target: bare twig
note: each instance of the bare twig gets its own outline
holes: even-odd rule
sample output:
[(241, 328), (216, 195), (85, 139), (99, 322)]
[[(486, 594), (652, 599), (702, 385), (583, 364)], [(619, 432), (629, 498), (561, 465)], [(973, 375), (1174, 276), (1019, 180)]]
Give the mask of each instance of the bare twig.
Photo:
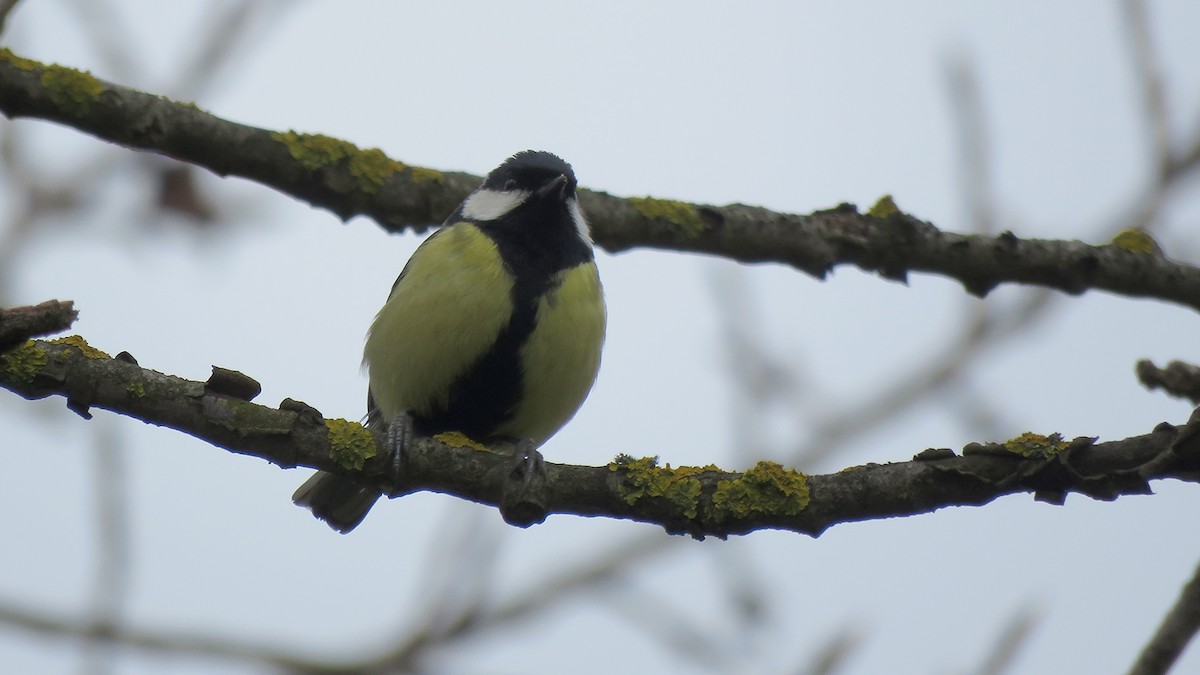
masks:
[[(476, 634), (482, 618), (498, 558), (497, 551), (502, 539), (500, 532), (491, 527), (494, 523), (484, 520), (484, 513), (473, 509), (467, 514), (451, 509), (447, 519), (452, 521), (440, 528), (439, 546), (431, 547), (426, 557), (426, 570), (422, 577), (428, 580), (424, 608), (416, 612), (413, 629), (396, 642), (398, 646), (385, 655), (372, 657), (369, 661), (378, 665), (386, 664), (386, 669), (407, 670), (416, 668), (424, 654), (457, 638)], [(367, 664), (346, 664), (352, 668)]]
[[(929, 350), (931, 355), (915, 367), (852, 406), (830, 412), (813, 424), (809, 440), (789, 453), (789, 462), (802, 467), (819, 466), (852, 438), (882, 426), (936, 394), (942, 394), (961, 384), (973, 364), (987, 349), (1004, 343), (1004, 339), (1046, 317), (1051, 293), (1037, 292), (1018, 308), (1003, 315), (984, 303), (971, 301), (956, 341), (948, 348)], [(953, 112), (958, 124), (961, 168), (957, 173), (965, 177), (962, 187), (965, 209), (971, 220), (970, 230), (982, 234), (993, 232), (998, 218), (991, 183), (991, 158), (976, 73), (965, 55), (951, 61), (948, 80)]]
[[(199, 100), (207, 87), (211, 85), (226, 63), (238, 55), (238, 44), (248, 39), (251, 29), (261, 27), (262, 23), (255, 20), (255, 15), (270, 11), (278, 12), (298, 5), (295, 0), (240, 0), (229, 4), (216, 14), (204, 35), (200, 38), (197, 50), (190, 60), (172, 80), (171, 93), (176, 96), (191, 100)], [(261, 31), (254, 33), (254, 40), (262, 40), (265, 36)], [(277, 25), (267, 22), (268, 26)]]
[(50, 300), (37, 305), (6, 309), (0, 308), (0, 353), (19, 345), (32, 337), (38, 337), (63, 331), (70, 327), (78, 317), (72, 301)]
[(864, 633), (858, 628), (843, 628), (830, 637), (824, 645), (813, 655), (805, 658), (806, 663), (798, 672), (804, 675), (832, 675), (844, 667), (847, 661), (857, 653), (865, 638)]
[(68, 4), (78, 15), (78, 22), (92, 43), (105, 70), (113, 76), (132, 79), (142, 76), (142, 68), (134, 52), (134, 45), (129, 39), (130, 32), (124, 23), (118, 3), (107, 0), (71, 0)]
[(7, 19), (20, 0), (0, 0), (0, 34), (2, 34), (6, 25)]
[(1009, 621), (1002, 632), (998, 637), (991, 651), (977, 670), (973, 671), (977, 675), (1002, 675), (1009, 670), (1036, 627), (1040, 619), (1040, 612), (1028, 607), (1018, 611)]
[(957, 129), (960, 168), (956, 173), (961, 179), (960, 191), (965, 201), (965, 207), (971, 226), (969, 230), (977, 234), (988, 234), (996, 232), (996, 215), (991, 170), (992, 156), (977, 72), (968, 54), (963, 53), (951, 58), (948, 68), (948, 88)]
[(1119, 218), (1110, 231), (1132, 228), (1151, 230), (1155, 228), (1157, 218), (1172, 191), (1193, 171), (1200, 167), (1200, 127), (1192, 130), (1190, 142), (1174, 138), (1171, 128), (1162, 71), (1153, 37), (1150, 30), (1149, 10), (1145, 0), (1125, 0), (1123, 4), (1128, 30), (1132, 67), (1141, 91), (1142, 109), (1150, 141), (1151, 163), (1155, 168), (1155, 175), (1140, 202), (1133, 207), (1130, 215)]
[(1192, 577), (1183, 588), (1175, 604), (1164, 618), (1155, 634), (1144, 648), (1129, 672), (1132, 675), (1161, 675), (1168, 672), (1188, 644), (1200, 628), (1200, 567), (1197, 568)]
[(691, 662), (693, 670), (705, 670), (722, 673), (729, 672), (734, 664), (736, 656), (730, 646), (729, 637), (703, 626), (697, 617), (674, 605), (668, 598), (659, 596), (647, 588), (634, 586), (627, 582), (612, 585), (601, 598), (635, 626), (639, 633), (655, 639), (676, 655), (676, 662)]
[(393, 646), (383, 652), (337, 664), (338, 672), (353, 673), (405, 671), (416, 667), (428, 653), (487, 635), (491, 632), (537, 615), (591, 590), (606, 587), (620, 571), (635, 563), (675, 548), (676, 541), (656, 534), (644, 533), (607, 548), (586, 563), (542, 580), (527, 592), (495, 607), (479, 605), (469, 617), (460, 616), (460, 620), (436, 630), (423, 627), (389, 643)]
[(1015, 308), (1000, 316), (971, 319), (952, 345), (930, 351), (932, 355), (890, 384), (852, 406), (833, 414), (816, 424), (810, 438), (794, 450), (788, 460), (799, 466), (808, 467), (824, 461), (849, 438), (860, 433), (865, 428), (875, 428), (911, 409), (932, 394), (947, 391), (951, 385), (957, 384), (977, 357), (987, 349), (1003, 344), (1005, 338), (1025, 329), (1048, 316), (1047, 309), (1055, 297), (1047, 292), (1036, 292)]
[(1149, 360), (1140, 360), (1135, 367), (1139, 381), (1145, 386), (1152, 390), (1161, 388), (1170, 395), (1191, 400), (1195, 404), (1200, 404), (1200, 367), (1181, 361), (1171, 361), (1166, 368), (1160, 368), (1156, 366)]
[(95, 512), (98, 555), (92, 594), (92, 631), (85, 657), (86, 671), (95, 675), (113, 671), (114, 642), (104, 637), (113, 634), (120, 626), (128, 593), (130, 577), (130, 540), (125, 481), (126, 472), (121, 444), (114, 420), (102, 420), (95, 433), (97, 465), (94, 472), (96, 489), (96, 507)]
[(799, 411), (813, 416), (823, 408), (825, 398), (813, 391), (815, 383), (803, 373), (800, 350), (805, 341), (798, 339), (791, 343), (796, 346), (788, 358), (775, 355), (765, 339), (765, 325), (760, 307), (747, 282), (747, 272), (744, 268), (715, 261), (709, 268), (708, 278), (711, 298), (715, 303), (732, 397), (728, 416), (731, 423), (730, 452), (736, 461), (753, 461), (752, 455), (769, 456), (768, 420), (774, 410)]
[(677, 541), (657, 535), (642, 535), (607, 549), (590, 563), (545, 580), (527, 593), (497, 608), (483, 610), (474, 622), (454, 632), (440, 635), (434, 641), (390, 647), (385, 653), (370, 657), (336, 661), (302, 659), (291, 650), (249, 641), (232, 635), (208, 635), (194, 631), (174, 632), (117, 626), (98, 634), (91, 621), (57, 616), (44, 609), (34, 609), (0, 601), (0, 624), (45, 636), (69, 639), (102, 640), (118, 646), (151, 652), (269, 665), (291, 673), (351, 674), (403, 672), (414, 667), (418, 656), (428, 651), (482, 635), (545, 610), (566, 599), (612, 580), (614, 574), (632, 561), (673, 548)]
[(321, 665), (294, 656), (293, 650), (283, 650), (263, 644), (252, 643), (231, 635), (206, 635), (198, 631), (145, 630), (117, 627), (97, 633), (96, 626), (90, 621), (73, 616), (56, 616), (46, 609), (33, 609), (0, 601), (0, 624), (20, 630), (48, 637), (106, 641), (112, 644), (153, 653), (182, 654), (213, 659), (260, 663), (296, 670), (309, 669)]
[(1145, 0), (1124, 0), (1123, 7), (1135, 76), (1142, 93), (1141, 102), (1150, 141), (1150, 147), (1160, 183), (1167, 183), (1171, 171), (1171, 149), (1173, 145), (1161, 67), (1150, 31), (1147, 5)]

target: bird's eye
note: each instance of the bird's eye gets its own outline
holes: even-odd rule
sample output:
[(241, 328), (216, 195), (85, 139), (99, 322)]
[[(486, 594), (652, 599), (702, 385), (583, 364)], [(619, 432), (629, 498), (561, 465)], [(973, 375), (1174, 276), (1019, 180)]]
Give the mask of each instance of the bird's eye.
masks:
[(503, 188), (503, 191), (511, 191), (517, 188), (517, 181), (512, 178), (505, 181)]

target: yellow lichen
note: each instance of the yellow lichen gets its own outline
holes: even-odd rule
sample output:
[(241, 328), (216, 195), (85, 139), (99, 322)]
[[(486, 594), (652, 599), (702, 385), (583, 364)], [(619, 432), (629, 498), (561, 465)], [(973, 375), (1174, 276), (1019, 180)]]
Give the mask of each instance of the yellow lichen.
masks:
[(631, 198), (628, 200), (640, 214), (649, 219), (665, 221), (679, 227), (683, 234), (689, 237), (695, 237), (704, 231), (705, 225), (696, 208), (692, 205), (684, 202), (658, 199), (649, 197)]
[(622, 456), (608, 465), (610, 471), (623, 472), (626, 480), (621, 486), (621, 495), (626, 504), (635, 505), (642, 497), (663, 498), (671, 502), (684, 517), (691, 519), (697, 516), (702, 486), (698, 476), (703, 473), (719, 471), (717, 467), (711, 465), (703, 467), (683, 466), (676, 468), (657, 466), (657, 458), (653, 457), (637, 459)]
[(324, 421), (327, 428), (330, 445), (330, 455), (333, 460), (346, 469), (361, 469), (367, 459), (376, 456), (376, 447), (371, 433), (359, 423), (340, 419), (328, 419)]
[(442, 183), (445, 179), (443, 172), (426, 168), (413, 166), (409, 168), (412, 180), (417, 183), (424, 183), (431, 182)]
[(1004, 443), (1004, 447), (1010, 452), (1027, 458), (1038, 459), (1046, 459), (1054, 456), (1066, 449), (1069, 445), (1058, 432), (1046, 436), (1030, 432), (1026, 432)]
[(130, 399), (137, 399), (145, 397), (145, 387), (143, 382), (133, 382), (127, 386), (126, 391)]
[(362, 191), (371, 194), (378, 192), (389, 177), (408, 168), (405, 164), (394, 160), (377, 148), (361, 149), (347, 141), (320, 134), (305, 134), (292, 131), (272, 133), (272, 138), (286, 146), (290, 155), (306, 168), (313, 171), (327, 167), (340, 166), (344, 161), (348, 172)]
[(1121, 231), (1111, 240), (1110, 245), (1133, 253), (1162, 255), (1161, 247), (1150, 234), (1141, 228), (1130, 228)]
[(206, 113), (208, 112), (195, 103), (190, 101), (176, 100), (159, 94), (158, 98), (164, 102), (193, 110), (197, 112)]
[(273, 133), (272, 138), (286, 146), (291, 156), (307, 169), (314, 170), (334, 165), (358, 152), (358, 147), (347, 141), (319, 134), (303, 134), (290, 131)]
[(105, 85), (88, 72), (56, 65), (45, 66), (40, 78), (41, 84), (46, 87), (53, 102), (65, 111), (82, 115), (88, 112), (90, 106), (104, 91)]
[(43, 66), (43, 64), (33, 60), (18, 56), (6, 48), (0, 48), (0, 60), (11, 64), (18, 69), (28, 71), (32, 71)]
[(59, 344), (68, 345), (76, 348), (86, 357), (90, 359), (111, 359), (110, 355), (88, 344), (85, 339), (78, 335), (73, 335), (49, 341), (52, 344)]
[(386, 179), (405, 168), (403, 164), (391, 159), (387, 155), (377, 148), (362, 150), (350, 156), (349, 169), (351, 175), (359, 179), (359, 184), (365, 192), (374, 194), (382, 187)]
[(469, 447), (475, 450), (485, 452), (492, 452), (489, 447), (470, 438), (458, 431), (453, 431), (436, 434), (432, 437), (445, 444), (456, 448)]
[(45, 350), (37, 345), (33, 340), (29, 340), (20, 346), (0, 355), (0, 378), (18, 384), (26, 384), (32, 381), (46, 365), (48, 360)]
[(719, 481), (713, 496), (714, 515), (718, 521), (731, 517), (742, 518), (757, 515), (791, 516), (799, 514), (809, 504), (810, 494), (806, 475), (791, 469), (786, 469), (777, 463), (762, 461), (736, 479)]
[(897, 215), (900, 211), (890, 194), (885, 194), (876, 201), (868, 211), (866, 215), (877, 218), (884, 219)]

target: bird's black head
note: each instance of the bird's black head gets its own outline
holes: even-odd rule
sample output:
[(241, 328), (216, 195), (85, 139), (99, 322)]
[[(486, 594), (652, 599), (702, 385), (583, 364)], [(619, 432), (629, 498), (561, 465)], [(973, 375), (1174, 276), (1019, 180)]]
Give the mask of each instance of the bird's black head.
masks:
[(465, 199), (449, 220), (466, 220), (475, 224), (496, 242), (505, 258), (512, 266), (548, 278), (550, 273), (592, 259), (592, 245), (588, 226), (576, 199), (576, 178), (570, 164), (550, 152), (527, 150), (514, 155), (490, 172), (482, 185)]
[(481, 188), (503, 192), (519, 190), (545, 197), (559, 195), (562, 200), (575, 194), (576, 180), (572, 167), (566, 162), (554, 154), (543, 151), (526, 150), (513, 155), (488, 175)]
[(535, 228), (543, 231), (566, 225), (576, 233), (585, 244), (591, 244), (586, 225), (576, 200), (576, 179), (570, 164), (550, 152), (528, 150), (515, 154), (489, 173), (483, 184), (462, 203), (451, 219), (462, 218), (480, 224), (496, 225), (503, 221), (513, 221), (510, 226)]

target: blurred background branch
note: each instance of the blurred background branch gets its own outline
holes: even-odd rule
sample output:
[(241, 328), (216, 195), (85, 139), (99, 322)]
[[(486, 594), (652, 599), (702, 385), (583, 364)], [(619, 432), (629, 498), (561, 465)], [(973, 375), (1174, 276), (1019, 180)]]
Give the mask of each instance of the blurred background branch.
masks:
[(1130, 675), (1160, 675), (1170, 671), (1184, 650), (1200, 628), (1200, 566), (1183, 588), (1176, 602), (1167, 613), (1158, 629), (1144, 648), (1130, 671)]

